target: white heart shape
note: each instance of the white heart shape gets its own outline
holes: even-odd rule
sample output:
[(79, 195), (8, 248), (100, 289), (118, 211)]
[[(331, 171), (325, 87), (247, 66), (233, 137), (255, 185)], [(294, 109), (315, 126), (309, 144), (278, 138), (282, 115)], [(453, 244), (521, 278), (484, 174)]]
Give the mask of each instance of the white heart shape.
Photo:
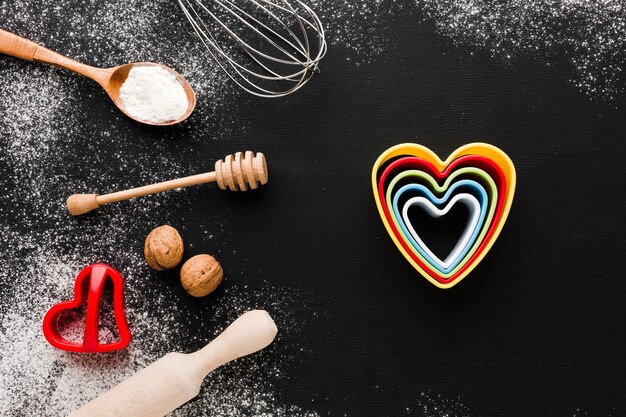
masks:
[[(424, 197), (414, 197), (408, 200), (404, 205), (402, 211), (403, 220), (412, 236), (415, 240), (430, 257), (436, 263), (443, 269), (449, 268), (458, 258), (469, 241), (473, 231), (477, 226), (480, 216), (480, 204), (476, 197), (468, 193), (461, 193), (454, 196), (446, 205), (443, 209), (437, 208), (431, 201)], [(470, 214), (468, 221), (461, 236), (448, 256), (442, 261), (428, 248), (414, 228), (408, 217), (408, 211), (410, 207), (416, 205), (422, 208), (435, 219), (446, 215), (450, 210), (458, 201), (466, 205)]]

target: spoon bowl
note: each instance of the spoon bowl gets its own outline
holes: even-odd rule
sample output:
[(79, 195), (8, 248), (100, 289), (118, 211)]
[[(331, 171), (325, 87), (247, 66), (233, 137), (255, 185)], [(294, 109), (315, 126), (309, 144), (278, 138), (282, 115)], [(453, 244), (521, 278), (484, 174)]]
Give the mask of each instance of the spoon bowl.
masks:
[[(159, 126), (165, 126), (177, 124), (182, 122), (188, 118), (194, 110), (196, 103), (196, 97), (192, 88), (185, 78), (173, 69), (164, 65), (150, 62), (135, 62), (108, 69), (110, 76), (107, 83), (102, 86), (116, 106), (125, 114), (132, 119), (145, 124)], [(130, 70), (136, 67), (145, 67), (148, 66), (156, 66), (160, 67), (174, 75), (183, 88), (187, 98), (188, 106), (186, 112), (178, 119), (161, 123), (155, 123), (139, 119), (128, 113), (120, 97), (120, 89), (128, 77)]]
[[(166, 126), (181, 123), (191, 115), (196, 105), (196, 98), (193, 89), (183, 76), (174, 70), (164, 65), (148, 62), (131, 63), (111, 68), (96, 68), (71, 59), (29, 40), (9, 32), (0, 29), (0, 52), (15, 57), (31, 61), (46, 63), (70, 70), (85, 76), (97, 82), (107, 93), (117, 107), (126, 115), (132, 119), (144, 124), (159, 126)], [(136, 118), (127, 112), (120, 96), (120, 88), (126, 80), (131, 69), (140, 66), (159, 66), (174, 75), (183, 88), (187, 97), (188, 105), (186, 112), (178, 119), (160, 123), (155, 123)]]

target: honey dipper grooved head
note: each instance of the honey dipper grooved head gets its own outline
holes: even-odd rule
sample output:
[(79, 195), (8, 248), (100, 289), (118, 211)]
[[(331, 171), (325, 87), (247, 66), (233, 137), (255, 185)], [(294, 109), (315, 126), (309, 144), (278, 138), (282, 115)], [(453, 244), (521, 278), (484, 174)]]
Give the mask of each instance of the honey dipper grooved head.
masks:
[(268, 173), (265, 156), (261, 153), (255, 154), (249, 150), (244, 153), (238, 152), (233, 155), (229, 155), (225, 158), (216, 162), (215, 169), (218, 186), (224, 190), (228, 188), (232, 191), (246, 191), (248, 188), (255, 189), (260, 185), (266, 184), (268, 180)]

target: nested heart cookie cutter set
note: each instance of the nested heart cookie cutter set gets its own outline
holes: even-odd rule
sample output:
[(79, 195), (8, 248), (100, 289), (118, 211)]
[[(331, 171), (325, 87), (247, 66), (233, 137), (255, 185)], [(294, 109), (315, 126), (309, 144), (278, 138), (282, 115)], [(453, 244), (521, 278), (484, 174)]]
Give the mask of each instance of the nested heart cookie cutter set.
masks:
[[(516, 186), (516, 172), (512, 161), (503, 151), (492, 145), (481, 143), (472, 143), (457, 149), (444, 162), (429, 149), (421, 145), (407, 143), (394, 146), (382, 153), (375, 163), (372, 172), (372, 184), (375, 201), (382, 220), (390, 236), (400, 251), (416, 270), (437, 287), (445, 289), (455, 286), (472, 271), (488, 252), (501, 232), (510, 210)], [(449, 255), (443, 260), (436, 256), (420, 237), (419, 227), (411, 222), (408, 213), (412, 207), (419, 207), (435, 218), (445, 216), (456, 203), (465, 205), (470, 213), (464, 231)]]

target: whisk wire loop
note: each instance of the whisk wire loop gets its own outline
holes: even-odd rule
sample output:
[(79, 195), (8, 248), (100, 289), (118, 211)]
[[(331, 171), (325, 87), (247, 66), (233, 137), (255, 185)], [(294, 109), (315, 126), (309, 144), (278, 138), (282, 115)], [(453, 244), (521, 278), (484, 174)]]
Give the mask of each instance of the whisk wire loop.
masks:
[[(319, 18), (311, 8), (300, 0), (177, 0), (192, 28), (212, 58), (231, 80), (247, 92), (260, 97), (276, 98), (290, 94), (298, 90), (308, 82), (315, 72), (319, 72), (319, 62), (327, 52), (324, 29)], [(251, 39), (243, 39), (251, 35)]]

